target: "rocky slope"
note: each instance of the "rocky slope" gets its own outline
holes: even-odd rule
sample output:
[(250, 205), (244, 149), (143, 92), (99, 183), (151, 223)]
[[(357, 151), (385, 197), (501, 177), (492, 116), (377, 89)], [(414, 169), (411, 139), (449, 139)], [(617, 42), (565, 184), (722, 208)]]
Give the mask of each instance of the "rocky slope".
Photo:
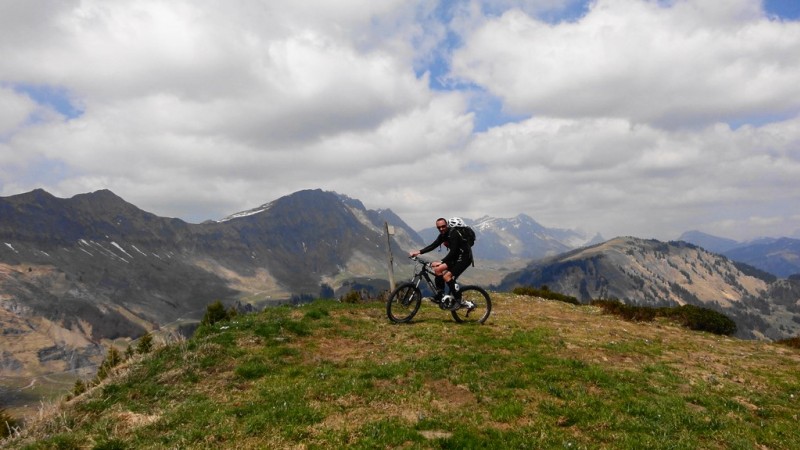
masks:
[(40, 189), (26, 194), (0, 198), (0, 325), (4, 331), (1, 336), (0, 375), (22, 377), (20, 383), (28, 384), (27, 377), (93, 367), (104, 355), (103, 347), (116, 340), (122, 345), (146, 332), (179, 323), (184, 319), (201, 317), (207, 305), (219, 299), (229, 306), (237, 302), (262, 306), (266, 303), (319, 295), (324, 285), (330, 290), (347, 284), (350, 278), (372, 277), (386, 279), (386, 238), (383, 228), (384, 220), (396, 226), (391, 248), (399, 255), (420, 237), (389, 210), (369, 211), (359, 202), (334, 193), (317, 190), (302, 191), (221, 221), (192, 224), (147, 213), (106, 190), (61, 200)]
[(630, 237), (621, 237), (600, 244), (536, 262), (506, 277), (499, 286), (506, 291), (516, 286), (548, 286), (551, 290), (574, 296), (584, 302), (594, 299), (618, 298), (628, 303), (651, 306), (669, 306), (687, 304), (709, 307), (731, 316), (737, 323), (740, 338), (786, 338), (800, 334), (800, 283), (796, 280), (779, 280), (771, 275), (682, 241), (667, 243)]

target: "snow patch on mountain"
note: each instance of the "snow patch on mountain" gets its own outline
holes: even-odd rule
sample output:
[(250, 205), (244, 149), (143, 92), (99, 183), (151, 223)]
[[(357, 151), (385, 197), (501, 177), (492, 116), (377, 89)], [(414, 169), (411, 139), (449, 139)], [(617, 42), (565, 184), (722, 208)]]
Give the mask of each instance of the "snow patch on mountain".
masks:
[(232, 214), (224, 218), (217, 221), (219, 223), (226, 222), (233, 219), (241, 218), (251, 216), (269, 210), (273, 203), (267, 203), (256, 208)]

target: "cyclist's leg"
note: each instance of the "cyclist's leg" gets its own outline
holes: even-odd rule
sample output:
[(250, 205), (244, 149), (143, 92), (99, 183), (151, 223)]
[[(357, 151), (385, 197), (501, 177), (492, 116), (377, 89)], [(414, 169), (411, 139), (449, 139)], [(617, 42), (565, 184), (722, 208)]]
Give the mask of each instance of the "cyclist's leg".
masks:
[(469, 261), (462, 261), (458, 260), (451, 268), (450, 267), (444, 277), (445, 281), (446, 281), (451, 293), (456, 299), (460, 299), (461, 295), (456, 281), (458, 276), (459, 276), (469, 267), (470, 263)]
[(445, 281), (443, 276), (439, 275), (434, 277), (434, 282), (436, 290), (434, 294), (435, 300), (440, 301), (444, 294), (445, 286)]
[(441, 263), (434, 267), (435, 283), (437, 289), (444, 293), (445, 284), (450, 280), (451, 276), (446, 263)]

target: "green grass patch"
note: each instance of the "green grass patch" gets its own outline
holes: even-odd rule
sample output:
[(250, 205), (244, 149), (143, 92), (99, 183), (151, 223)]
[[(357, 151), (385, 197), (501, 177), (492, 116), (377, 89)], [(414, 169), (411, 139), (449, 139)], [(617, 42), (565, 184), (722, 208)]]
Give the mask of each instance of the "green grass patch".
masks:
[[(492, 294), (497, 314), (483, 327), (461, 327), (435, 309), (407, 327), (388, 324), (383, 303), (344, 304), (318, 301), (300, 308), (280, 307), (207, 325), (190, 341), (154, 350), (64, 407), (52, 420), (6, 446), (10, 448), (362, 448), (562, 448), (667, 449), (722, 448), (793, 448), (800, 439), (796, 424), (800, 403), (800, 379), (795, 352), (776, 352), (775, 347), (686, 332), (673, 326), (645, 335), (646, 325), (621, 332), (578, 334), (584, 322), (594, 320), (614, 321), (579, 308)], [(527, 308), (550, 308), (533, 314), (558, 314), (532, 324), (525, 320)]]

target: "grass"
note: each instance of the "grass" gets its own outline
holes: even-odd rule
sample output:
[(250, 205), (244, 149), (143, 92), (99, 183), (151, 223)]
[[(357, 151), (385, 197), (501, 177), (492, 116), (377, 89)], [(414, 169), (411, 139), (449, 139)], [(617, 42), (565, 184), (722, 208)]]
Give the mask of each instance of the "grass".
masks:
[(485, 326), (455, 324), (449, 315), (426, 303), (411, 325), (389, 324), (383, 303), (345, 304), (322, 300), (300, 308), (281, 307), (200, 328), (191, 341), (157, 349), (122, 366), (100, 385), (63, 405), (50, 419), (30, 423), (24, 435), (4, 444), (10, 448), (114, 449), (119, 448), (426, 448), (695, 449), (797, 448), (800, 432), (797, 426), (800, 409), (800, 354), (795, 348), (686, 330), (672, 322), (631, 323), (603, 313), (600, 308), (493, 292), (494, 313)]

